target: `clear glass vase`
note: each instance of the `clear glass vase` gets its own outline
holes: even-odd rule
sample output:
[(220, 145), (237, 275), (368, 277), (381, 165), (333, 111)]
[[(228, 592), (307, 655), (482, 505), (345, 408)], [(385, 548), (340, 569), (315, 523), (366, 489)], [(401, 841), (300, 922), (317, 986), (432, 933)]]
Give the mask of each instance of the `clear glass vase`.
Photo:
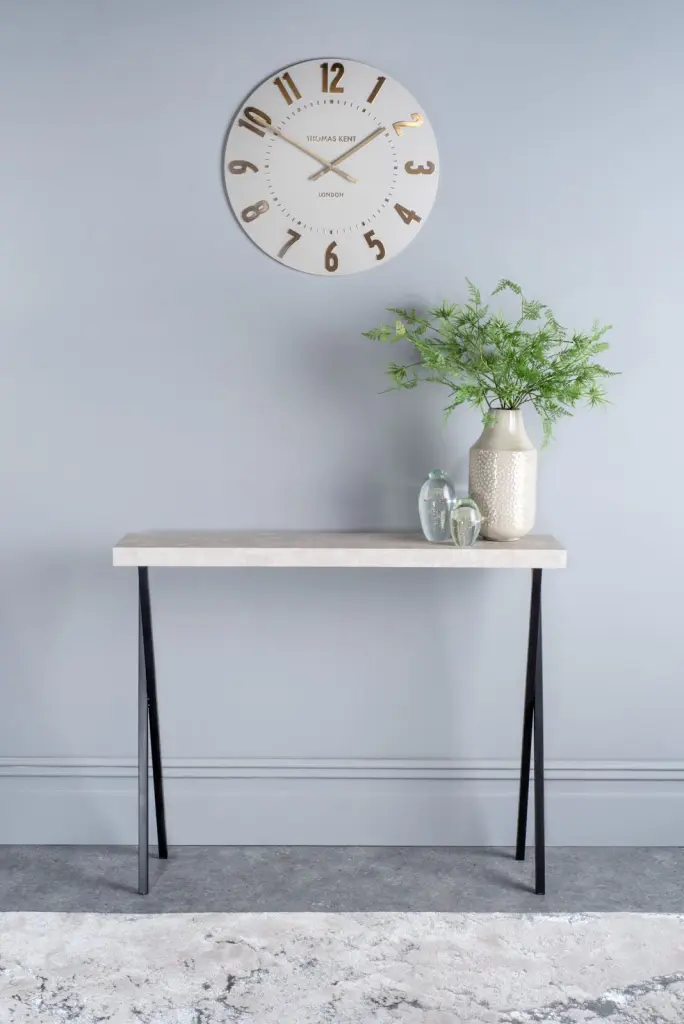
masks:
[(462, 547), (474, 545), (479, 535), (482, 523), (482, 515), (476, 502), (468, 497), (454, 500), (450, 512), (450, 526), (452, 539), (456, 546)]
[(455, 491), (454, 486), (448, 475), (441, 470), (434, 470), (429, 473), (428, 478), (422, 486), (419, 497), (419, 513), (422, 530), (427, 540), (434, 543), (445, 543), (451, 541), (450, 524), (450, 516), (451, 506), (455, 498)]

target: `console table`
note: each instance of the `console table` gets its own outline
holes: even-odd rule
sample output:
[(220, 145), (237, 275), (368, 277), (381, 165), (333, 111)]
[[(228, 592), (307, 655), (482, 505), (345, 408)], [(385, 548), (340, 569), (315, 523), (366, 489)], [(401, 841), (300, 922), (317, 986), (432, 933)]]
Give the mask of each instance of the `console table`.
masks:
[(113, 565), (138, 569), (138, 892), (146, 894), (149, 888), (149, 761), (151, 756), (159, 858), (168, 858), (155, 663), (148, 569), (170, 567), (357, 568), (530, 569), (532, 573), (517, 826), (516, 859), (524, 860), (525, 854), (532, 744), (534, 738), (535, 883), (535, 893), (545, 893), (543, 701), (541, 588), (543, 569), (565, 569), (567, 552), (553, 537), (532, 535), (511, 543), (478, 541), (472, 549), (427, 543), (421, 535), (402, 533), (330, 533), (203, 531), (156, 531), (126, 534), (113, 549)]

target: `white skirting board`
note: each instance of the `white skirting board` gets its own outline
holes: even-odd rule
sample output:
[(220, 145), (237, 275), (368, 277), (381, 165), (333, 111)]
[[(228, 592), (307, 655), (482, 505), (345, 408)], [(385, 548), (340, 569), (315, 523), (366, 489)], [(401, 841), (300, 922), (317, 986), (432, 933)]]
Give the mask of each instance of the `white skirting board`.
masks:
[[(170, 844), (399, 845), (512, 845), (516, 834), (517, 766), (509, 761), (354, 760), (206, 759), (169, 761), (165, 784)], [(0, 844), (133, 844), (136, 840), (137, 794), (133, 759), (0, 758)], [(551, 762), (547, 768), (547, 840), (549, 845), (684, 845), (684, 762)], [(529, 813), (530, 842), (533, 835), (533, 813)]]

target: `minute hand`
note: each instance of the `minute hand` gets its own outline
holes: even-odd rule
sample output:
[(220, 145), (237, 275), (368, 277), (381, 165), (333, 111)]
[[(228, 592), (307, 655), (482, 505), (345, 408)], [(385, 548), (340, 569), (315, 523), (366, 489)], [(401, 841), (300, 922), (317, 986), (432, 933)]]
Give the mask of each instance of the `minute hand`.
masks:
[(342, 170), (338, 170), (331, 164), (291, 137), (286, 135), (279, 130), (263, 124), (264, 128), (282, 139), (323, 165), (322, 172), (326, 172), (332, 170), (350, 183), (356, 183), (356, 179)]
[(317, 172), (310, 176), (310, 180), (316, 180), (331, 170), (337, 171), (337, 165), (344, 161), (377, 137), (386, 131), (386, 127), (380, 127), (332, 161), (328, 167), (324, 167)]

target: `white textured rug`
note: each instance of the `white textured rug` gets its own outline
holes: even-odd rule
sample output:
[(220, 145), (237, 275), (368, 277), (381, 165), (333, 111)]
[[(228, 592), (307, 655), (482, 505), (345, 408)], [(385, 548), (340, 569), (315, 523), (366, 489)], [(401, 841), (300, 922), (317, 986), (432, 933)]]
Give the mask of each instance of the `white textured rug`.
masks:
[(261, 1024), (383, 1024), (397, 1021), (424, 1024), (680, 1024), (684, 1021), (684, 916), (629, 914), (530, 915), (494, 914), (187, 914), (149, 916), (0, 913), (0, 1021), (4, 1024), (218, 1024), (249, 1021)]

